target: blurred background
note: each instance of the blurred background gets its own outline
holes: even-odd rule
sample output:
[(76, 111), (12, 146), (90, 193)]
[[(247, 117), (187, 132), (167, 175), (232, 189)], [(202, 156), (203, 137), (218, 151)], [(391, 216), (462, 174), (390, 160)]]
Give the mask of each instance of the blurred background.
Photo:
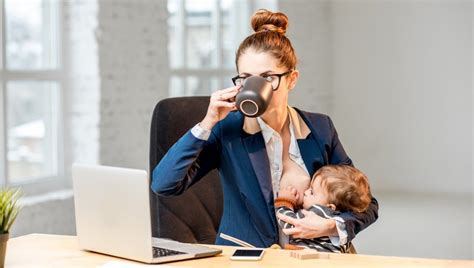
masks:
[(240, 41), (251, 33), (250, 16), (259, 8), (282, 11), (289, 16), (288, 34), (298, 54), (301, 78), (290, 98), (291, 105), (310, 111), (330, 114), (337, 128), (343, 145), (357, 166), (369, 176), (373, 193), (380, 203), (379, 220), (358, 235), (354, 243), (359, 253), (368, 254), (458, 259), (473, 259), (473, 118), (472, 114), (473, 90), (473, 2), (468, 0), (344, 0), (62, 0), (2, 0), (0, 16), (0, 183), (5, 186), (22, 187), (25, 193), (22, 203), (24, 207), (13, 227), (12, 236), (34, 233), (75, 234), (73, 195), (69, 168), (73, 162), (92, 163), (144, 169), (148, 166), (148, 145), (151, 114), (155, 104), (161, 99), (175, 96), (208, 95), (215, 90), (231, 85), (231, 77), (235, 75), (234, 56)]

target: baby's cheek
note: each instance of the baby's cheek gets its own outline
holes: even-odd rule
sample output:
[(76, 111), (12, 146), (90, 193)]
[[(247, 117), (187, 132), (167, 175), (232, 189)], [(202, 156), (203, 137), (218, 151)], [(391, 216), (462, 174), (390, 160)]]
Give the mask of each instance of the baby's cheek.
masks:
[(308, 197), (306, 195), (303, 199), (303, 208), (306, 209), (310, 206)]
[(317, 202), (316, 198), (312, 195), (308, 195), (310, 196), (305, 196), (304, 201), (304, 207), (307, 208), (311, 207), (311, 206), (316, 204)]

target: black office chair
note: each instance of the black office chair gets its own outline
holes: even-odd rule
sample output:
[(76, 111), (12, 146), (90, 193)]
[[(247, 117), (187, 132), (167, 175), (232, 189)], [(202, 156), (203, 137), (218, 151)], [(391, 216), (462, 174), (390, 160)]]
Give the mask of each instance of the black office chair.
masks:
[[(221, 185), (217, 171), (213, 170), (198, 182), (181, 195), (172, 197), (160, 197), (151, 192), (150, 196), (152, 223), (152, 232), (154, 237), (170, 238), (179, 241), (193, 243), (214, 244), (223, 209), (223, 198)], [(204, 118), (209, 102), (209, 97), (180, 97), (165, 99), (159, 102), (155, 107), (152, 118), (150, 140), (150, 177), (153, 170), (172, 145), (187, 131)]]

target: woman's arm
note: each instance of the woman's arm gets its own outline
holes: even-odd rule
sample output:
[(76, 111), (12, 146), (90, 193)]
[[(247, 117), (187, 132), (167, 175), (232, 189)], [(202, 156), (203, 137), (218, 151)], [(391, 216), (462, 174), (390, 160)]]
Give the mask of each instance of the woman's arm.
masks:
[(195, 137), (190, 130), (172, 146), (153, 171), (151, 188), (156, 194), (163, 195), (178, 195), (182, 193), (192, 185), (198, 181), (211, 170), (218, 166), (218, 149), (217, 140), (213, 132), (207, 141)]
[[(338, 232), (336, 226), (336, 221), (332, 219), (327, 219), (319, 216), (313, 213), (308, 213), (308, 211), (302, 210), (305, 217), (300, 219), (296, 219), (282, 214), (277, 213), (277, 218), (294, 226), (294, 228), (287, 229), (283, 229), (283, 232), (288, 235), (291, 235), (296, 238), (315, 238), (325, 236), (338, 236)], [(378, 205), (376, 199), (373, 198), (369, 208), (365, 213), (357, 213), (345, 212), (340, 214), (339, 217), (343, 219), (345, 224), (345, 229), (348, 235), (347, 242), (349, 242), (354, 239), (356, 234), (366, 228), (378, 218)]]
[(200, 138), (193, 135), (192, 130), (189, 131), (174, 144), (153, 171), (152, 178), (152, 190), (156, 193), (162, 195), (178, 195), (182, 193), (192, 185), (198, 181), (211, 170), (217, 167), (219, 162), (219, 153), (217, 135), (214, 130), (214, 126), (228, 115), (231, 111), (236, 110), (235, 102), (231, 101), (238, 92), (239, 86), (236, 86), (214, 92), (211, 96), (208, 108), (206, 115), (199, 125), (194, 127), (211, 134), (208, 138)]
[(339, 215), (344, 221), (346, 227), (346, 231), (348, 236), (346, 241), (348, 242), (355, 238), (356, 234), (363, 230), (376, 221), (378, 217), (378, 208), (379, 208), (377, 200), (373, 197), (371, 203), (369, 207), (366, 212), (362, 213), (358, 213), (346, 212), (342, 213)]
[[(336, 220), (323, 218), (313, 213), (309, 213), (304, 210), (302, 210), (305, 217), (300, 219), (296, 219), (282, 214), (277, 213), (278, 219), (294, 226), (294, 228), (287, 229), (283, 229), (283, 232), (288, 235), (291, 235), (296, 238), (314, 238), (326, 236), (338, 236), (339, 234), (336, 225)], [(366, 228), (378, 219), (378, 205), (376, 199), (373, 198), (368, 210), (364, 213), (358, 213), (344, 212), (338, 216), (344, 220), (345, 230), (347, 233), (347, 238), (346, 242), (349, 242), (354, 239), (356, 234)]]

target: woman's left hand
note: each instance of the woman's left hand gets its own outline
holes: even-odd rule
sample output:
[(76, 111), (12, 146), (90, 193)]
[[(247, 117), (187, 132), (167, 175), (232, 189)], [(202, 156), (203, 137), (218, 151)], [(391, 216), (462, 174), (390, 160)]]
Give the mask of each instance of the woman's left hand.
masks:
[(316, 238), (326, 236), (337, 236), (338, 234), (335, 220), (329, 219), (324, 218), (310, 211), (302, 210), (305, 217), (300, 219), (291, 218), (291, 217), (278, 213), (277, 216), (279, 219), (293, 225), (295, 227), (291, 228), (283, 229), (283, 231), (286, 235), (290, 235), (294, 238), (298, 238), (307, 239)]

